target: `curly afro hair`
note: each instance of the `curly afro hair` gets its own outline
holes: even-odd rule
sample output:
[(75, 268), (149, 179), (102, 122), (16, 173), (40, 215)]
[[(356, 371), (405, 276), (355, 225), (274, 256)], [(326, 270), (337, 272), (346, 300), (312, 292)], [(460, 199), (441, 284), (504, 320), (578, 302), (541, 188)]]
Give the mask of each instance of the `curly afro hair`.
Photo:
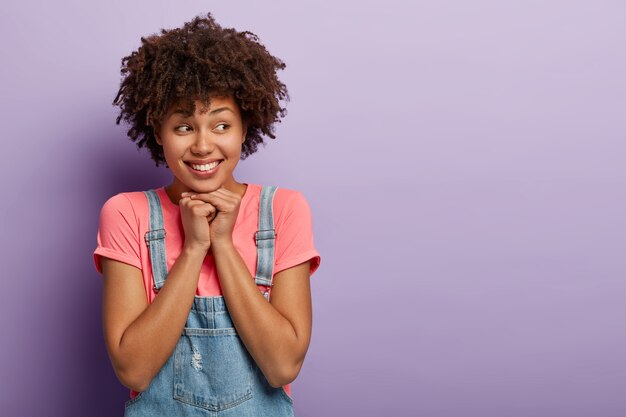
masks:
[(287, 88), (277, 77), (277, 71), (284, 69), (286, 65), (267, 51), (255, 34), (247, 31), (239, 32), (231, 28), (222, 28), (209, 13), (206, 17), (197, 17), (180, 28), (169, 30), (162, 29), (160, 34), (141, 38), (141, 46), (129, 56), (123, 58), (121, 71), (122, 77), (121, 85), (113, 104), (119, 106), (121, 110), (116, 120), (117, 125), (123, 120), (129, 125), (127, 134), (139, 148), (147, 147), (157, 166), (165, 162), (162, 149), (156, 141), (154, 132), (172, 105), (182, 105), (192, 115), (195, 111), (195, 101), (199, 100), (208, 107), (211, 95), (231, 95), (240, 108), (243, 121), (247, 127), (246, 139), (242, 146), (241, 160), (256, 152), (259, 144), (264, 143), (263, 135), (275, 139), (274, 124), (286, 115), (286, 109), (280, 104), (289, 100)]

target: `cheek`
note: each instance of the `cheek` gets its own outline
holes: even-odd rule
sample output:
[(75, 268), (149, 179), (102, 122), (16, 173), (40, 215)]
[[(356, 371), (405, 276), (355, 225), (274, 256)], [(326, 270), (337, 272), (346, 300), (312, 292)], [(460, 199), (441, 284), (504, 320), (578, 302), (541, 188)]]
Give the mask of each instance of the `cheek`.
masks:
[(181, 155), (180, 150), (178, 147), (174, 146), (171, 145), (166, 142), (164, 146), (162, 146), (162, 149), (164, 157), (169, 166), (175, 166), (177, 161)]
[(180, 138), (164, 138), (162, 146), (164, 153), (168, 153), (173, 154), (180, 152), (180, 151), (183, 147), (182, 146), (181, 147), (182, 143), (180, 140), (175, 140)]
[(243, 144), (241, 138), (235, 135), (231, 136), (233, 137), (228, 138), (228, 140), (224, 145), (225, 149), (231, 154), (237, 154), (241, 152)]
[(236, 155), (237, 157), (238, 160), (240, 156), (242, 151), (242, 145), (240, 142), (238, 145), (233, 147), (233, 155)]

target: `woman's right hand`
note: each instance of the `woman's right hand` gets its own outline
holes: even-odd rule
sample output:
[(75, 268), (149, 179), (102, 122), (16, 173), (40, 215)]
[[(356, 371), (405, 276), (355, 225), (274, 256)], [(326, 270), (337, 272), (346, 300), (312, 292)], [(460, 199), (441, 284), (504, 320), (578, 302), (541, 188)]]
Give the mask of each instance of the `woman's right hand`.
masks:
[(179, 201), (179, 205), (182, 223), (185, 235), (184, 246), (189, 249), (208, 251), (211, 245), (210, 238), (210, 229), (209, 224), (213, 219), (217, 212), (216, 208), (212, 205), (203, 201), (197, 200), (193, 200), (184, 193)]

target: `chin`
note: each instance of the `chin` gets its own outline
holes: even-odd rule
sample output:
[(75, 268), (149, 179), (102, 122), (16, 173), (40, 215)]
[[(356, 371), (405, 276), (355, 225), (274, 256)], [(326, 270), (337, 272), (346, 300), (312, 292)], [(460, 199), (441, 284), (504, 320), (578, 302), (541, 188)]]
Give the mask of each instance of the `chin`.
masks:
[(207, 193), (212, 192), (217, 190), (223, 186), (223, 182), (216, 185), (214, 183), (212, 184), (207, 184), (193, 185), (189, 187), (189, 188), (195, 192), (200, 193)]

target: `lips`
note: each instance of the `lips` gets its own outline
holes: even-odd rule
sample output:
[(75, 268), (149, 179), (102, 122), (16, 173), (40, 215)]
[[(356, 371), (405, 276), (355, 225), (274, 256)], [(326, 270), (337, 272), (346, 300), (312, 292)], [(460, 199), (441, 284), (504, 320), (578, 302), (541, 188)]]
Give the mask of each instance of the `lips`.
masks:
[(185, 161), (186, 164), (191, 167), (194, 171), (205, 172), (213, 171), (223, 160), (216, 160), (204, 161), (194, 160), (192, 161)]
[(224, 159), (208, 159), (206, 160), (188, 160), (184, 161), (185, 163), (190, 164), (194, 164), (199, 165), (208, 164), (214, 162), (220, 162)]

